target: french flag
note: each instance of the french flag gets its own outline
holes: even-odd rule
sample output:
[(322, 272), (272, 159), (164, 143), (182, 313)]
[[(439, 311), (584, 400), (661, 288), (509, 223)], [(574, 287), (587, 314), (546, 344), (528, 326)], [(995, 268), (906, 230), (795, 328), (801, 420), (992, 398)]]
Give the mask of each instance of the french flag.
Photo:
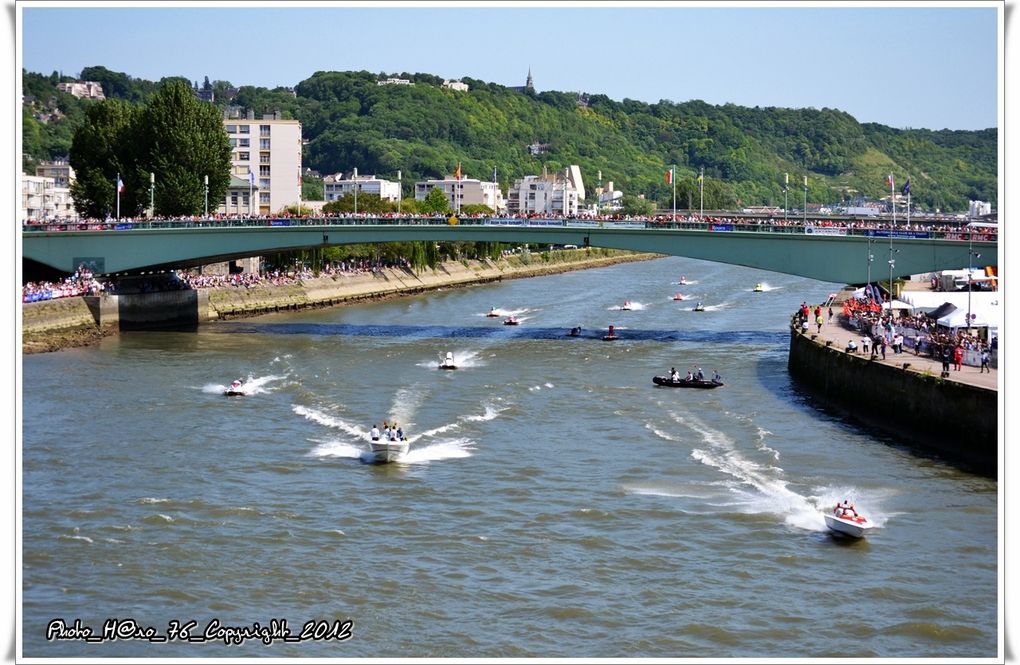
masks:
[(125, 189), (124, 184), (119, 174), (118, 173), (117, 180), (117, 191), (118, 193), (122, 193)]
[(888, 180), (888, 184), (892, 189), (894, 186), (894, 182), (893, 175), (889, 174), (887, 180)]

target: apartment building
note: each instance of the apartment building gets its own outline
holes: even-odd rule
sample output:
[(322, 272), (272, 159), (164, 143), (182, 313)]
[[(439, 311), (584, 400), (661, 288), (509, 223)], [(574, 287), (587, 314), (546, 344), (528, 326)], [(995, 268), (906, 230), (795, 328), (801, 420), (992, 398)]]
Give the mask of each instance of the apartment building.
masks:
[[(263, 115), (262, 119), (255, 119), (253, 112), (249, 111), (246, 118), (225, 118), (224, 123), (230, 142), (232, 154), (232, 174), (246, 182), (253, 182), (257, 192), (253, 214), (275, 214), (290, 206), (299, 206), (301, 198), (302, 129), (299, 121), (281, 119), (278, 112)], [(225, 197), (219, 208), (222, 213), (233, 206), (232, 201)]]
[(62, 82), (57, 84), (58, 91), (59, 90), (79, 98), (86, 98), (102, 100), (105, 98), (101, 83), (90, 81), (75, 81), (73, 82)]
[(437, 179), (415, 182), (415, 199), (424, 200), (433, 188), (439, 188), (446, 196), (452, 210), (459, 210), (463, 205), (482, 204), (497, 212), (505, 210), (506, 206), (503, 195), (498, 183), (468, 178), (457, 178), (453, 176), (449, 176), (443, 179)]
[(571, 166), (563, 172), (548, 174), (544, 169), (542, 175), (529, 175), (517, 180), (508, 190), (507, 203), (507, 213), (512, 214), (551, 214), (574, 215), (578, 213), (579, 201), (585, 197), (578, 166)]
[(24, 223), (29, 220), (77, 219), (78, 215), (74, 207), (69, 187), (62, 187), (57, 185), (53, 177), (35, 176), (21, 174), (21, 192), (20, 221)]
[(63, 188), (69, 188), (75, 177), (73, 169), (67, 161), (63, 160), (56, 160), (54, 161), (42, 161), (37, 164), (36, 171), (36, 176), (52, 178), (56, 187)]
[(356, 170), (349, 179), (344, 179), (341, 173), (327, 176), (323, 179), (324, 197), (326, 202), (335, 201), (356, 190), (360, 194), (374, 194), (384, 200), (395, 201), (400, 200), (400, 183), (378, 178), (374, 175), (357, 175)]

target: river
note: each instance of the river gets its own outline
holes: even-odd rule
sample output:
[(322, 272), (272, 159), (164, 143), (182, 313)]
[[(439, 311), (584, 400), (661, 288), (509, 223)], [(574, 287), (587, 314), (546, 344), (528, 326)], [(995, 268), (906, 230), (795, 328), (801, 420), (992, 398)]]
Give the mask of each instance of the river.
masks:
[[(995, 481), (966, 473), (824, 411), (792, 381), (787, 371), (788, 319), (802, 301), (818, 303), (841, 285), (679, 257), (436, 292), (383, 302), (207, 324), (195, 331), (128, 332), (91, 346), (23, 357), (22, 634), (24, 657), (597, 658), (996, 657), (999, 642), (998, 487)], [(412, 442), (406, 460), (386, 466), (364, 463), (365, 433), (383, 420), (398, 421)], [(821, 513), (846, 497), (877, 525), (863, 540), (836, 539), (826, 529)], [(339, 639), (231, 643), (226, 627), (254, 631), (277, 619), (297, 637), (306, 623)], [(726, 385), (713, 391), (659, 388), (652, 376), (698, 366), (721, 374)], [(208, 640), (154, 642), (175, 623)], [(244, 377), (251, 394), (227, 399), (220, 392), (235, 378)], [(493, 307), (522, 321), (516, 328), (484, 315)], [(460, 369), (439, 372), (440, 355), (452, 350)], [(83, 636), (103, 637), (104, 626), (122, 639), (86, 641)], [(601, 341), (611, 323), (621, 339)]]

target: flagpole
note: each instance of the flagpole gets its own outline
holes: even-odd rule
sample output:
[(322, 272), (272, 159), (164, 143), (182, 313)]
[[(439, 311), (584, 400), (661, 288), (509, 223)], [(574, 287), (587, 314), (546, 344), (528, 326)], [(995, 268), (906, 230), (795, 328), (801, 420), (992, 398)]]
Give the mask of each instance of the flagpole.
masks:
[(701, 221), (703, 221), (704, 213), (704, 199), (703, 195), (704, 179), (704, 172), (703, 167), (700, 170), (699, 180), (700, 200), (700, 213)]
[(788, 173), (784, 173), (784, 223), (788, 222), (788, 195), (789, 175)]
[(118, 221), (120, 218), (120, 188), (121, 178), (119, 172), (117, 174), (117, 181), (115, 186), (116, 190), (116, 217)]
[(675, 225), (676, 221), (676, 190), (675, 171), (676, 169), (675, 164), (671, 167), (670, 174), (670, 179), (672, 183), (673, 203), (673, 215), (672, 220)]
[(807, 177), (806, 174), (803, 178), (804, 186), (804, 200), (803, 219), (803, 223), (806, 228), (807, 222), (807, 212), (806, 208), (807, 202), (807, 198), (808, 186)]

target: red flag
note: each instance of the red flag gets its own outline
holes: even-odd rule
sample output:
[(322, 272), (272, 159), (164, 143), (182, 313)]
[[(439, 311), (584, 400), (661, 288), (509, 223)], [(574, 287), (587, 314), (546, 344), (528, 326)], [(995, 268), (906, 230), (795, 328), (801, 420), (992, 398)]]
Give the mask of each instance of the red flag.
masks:
[(461, 179), (461, 166), (459, 162), (455, 172), (455, 176), (458, 181)]
[(671, 184), (672, 182), (672, 169), (669, 169), (666, 174), (666, 180), (667, 184)]

